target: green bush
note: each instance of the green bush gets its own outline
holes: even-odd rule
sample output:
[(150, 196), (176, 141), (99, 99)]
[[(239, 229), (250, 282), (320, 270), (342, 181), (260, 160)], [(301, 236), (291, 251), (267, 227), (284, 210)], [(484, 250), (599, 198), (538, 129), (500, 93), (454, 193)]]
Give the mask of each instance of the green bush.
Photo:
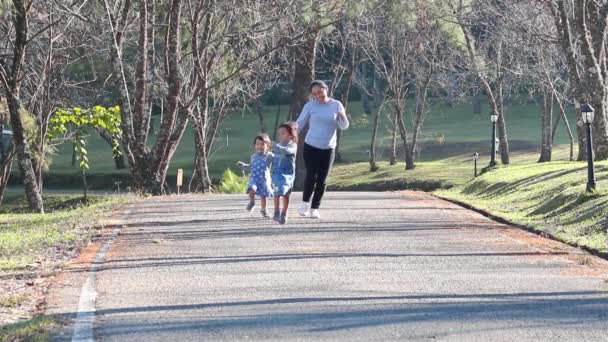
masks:
[(240, 176), (235, 173), (229, 168), (224, 171), (222, 179), (220, 183), (219, 189), (221, 193), (245, 193), (248, 182), (248, 178), (244, 176)]

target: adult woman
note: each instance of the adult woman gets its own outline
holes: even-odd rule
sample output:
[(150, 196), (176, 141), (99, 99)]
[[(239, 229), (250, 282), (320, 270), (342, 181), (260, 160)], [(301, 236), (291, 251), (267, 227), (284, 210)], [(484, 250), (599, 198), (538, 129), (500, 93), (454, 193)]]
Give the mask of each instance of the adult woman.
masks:
[(337, 129), (345, 130), (350, 125), (343, 106), (340, 101), (330, 98), (327, 93), (328, 87), (324, 82), (319, 80), (311, 82), (310, 91), (314, 99), (306, 103), (297, 120), (297, 129), (299, 134), (307, 124), (309, 128), (305, 138), (303, 152), (306, 174), (303, 196), (303, 202), (298, 209), (300, 215), (305, 216), (309, 215), (314, 218), (320, 218), (319, 209), (326, 185), (326, 179), (334, 160), (337, 137)]

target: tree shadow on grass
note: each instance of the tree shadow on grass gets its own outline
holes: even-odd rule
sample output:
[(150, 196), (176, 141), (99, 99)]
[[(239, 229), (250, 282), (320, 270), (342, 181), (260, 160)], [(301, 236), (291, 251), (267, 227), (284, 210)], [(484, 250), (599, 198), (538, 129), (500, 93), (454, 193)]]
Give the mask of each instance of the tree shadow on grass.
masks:
[(521, 187), (529, 186), (561, 177), (573, 173), (581, 172), (586, 168), (576, 168), (578, 169), (563, 170), (539, 174), (519, 179), (513, 182), (497, 182), (485, 187), (481, 186), (478, 184), (474, 183), (465, 187), (462, 193), (469, 194), (476, 194), (481, 198), (491, 198), (499, 196), (504, 196), (521, 190)]

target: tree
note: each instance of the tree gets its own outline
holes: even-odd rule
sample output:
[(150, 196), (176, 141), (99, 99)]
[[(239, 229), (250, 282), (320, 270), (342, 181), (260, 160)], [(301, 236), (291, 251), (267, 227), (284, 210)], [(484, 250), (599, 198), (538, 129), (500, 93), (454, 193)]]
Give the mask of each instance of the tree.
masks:
[[(161, 7), (163, 14), (156, 12), (159, 8), (154, 0), (141, 0), (136, 4), (129, 1), (118, 0), (111, 4), (108, 0), (104, 0), (103, 3), (110, 29), (111, 57), (115, 80), (119, 91), (118, 104), (121, 109), (123, 138), (123, 144), (136, 189), (141, 192), (156, 194), (164, 193), (165, 180), (170, 161), (180, 141), (187, 124), (191, 108), (180, 105), (180, 97), (182, 93), (182, 78), (180, 73), (182, 1), (178, 0), (170, 1), (165, 7)], [(154, 143), (149, 147), (152, 100), (153, 87), (161, 85), (161, 95), (164, 101), (163, 115)], [(133, 57), (125, 53), (125, 41), (130, 38), (127, 30), (133, 21), (138, 22), (137, 37), (138, 43)], [(127, 73), (127, 66), (135, 63), (132, 75)], [(156, 67), (159, 56), (163, 62), (160, 70)], [(156, 18), (162, 18), (162, 22), (157, 24)], [(156, 27), (163, 27), (162, 31)]]
[[(336, 29), (325, 35), (321, 41), (322, 50), (325, 50), (321, 57), (324, 63), (328, 65), (331, 78), (328, 94), (333, 99), (341, 86), (340, 99), (347, 113), (350, 92), (355, 76), (356, 68), (360, 62), (360, 58), (356, 48), (357, 44), (356, 38), (357, 22), (357, 18), (348, 18), (349, 13), (341, 12), (342, 20), (336, 23)], [(339, 162), (343, 161), (340, 151), (340, 145), (343, 133), (343, 130), (338, 130), (337, 135), (335, 153), (335, 161)]]
[[(299, 0), (294, 2), (290, 8), (290, 17), (296, 18), (288, 31), (294, 36), (297, 32), (304, 32), (299, 40), (292, 45), (289, 52), (292, 65), (291, 81), (292, 97), (289, 110), (291, 120), (296, 120), (306, 102), (309, 102), (310, 84), (315, 78), (315, 70), (318, 46), (323, 30), (329, 31), (333, 29), (337, 21), (343, 20), (343, 14), (348, 2), (339, 0), (314, 3)], [(296, 176), (295, 187), (301, 187), (304, 180), (305, 171), (303, 159), (303, 145), (307, 131), (305, 127), (300, 133), (299, 143), (296, 166)]]
[[(504, 2), (494, 1), (473, 15), (471, 31), (476, 32), (476, 38), (487, 49), (501, 42), (504, 63), (500, 67), (503, 78), (502, 84), (509, 84), (521, 93), (526, 92), (532, 97), (540, 98), (541, 124), (540, 162), (551, 161), (553, 143), (558, 126), (562, 118), (569, 135), (571, 159), (573, 154), (573, 137), (565, 110), (564, 101), (571, 96), (572, 84), (568, 79), (567, 60), (560, 46), (557, 32), (554, 26), (554, 19), (546, 4), (537, 1)], [(493, 74), (493, 68), (485, 64), (488, 74)], [(554, 109), (559, 109), (559, 115), (554, 116)], [(484, 51), (483, 56), (489, 56)]]
[(208, 169), (209, 159), (222, 122), (229, 111), (239, 105), (244, 105), (241, 95), (254, 100), (258, 114), (261, 119), (261, 98), (263, 91), (272, 85), (282, 73), (277, 68), (280, 62), (280, 52), (285, 46), (296, 41), (306, 33), (284, 36), (287, 24), (284, 19), (286, 8), (272, 1), (264, 2), (244, 2), (234, 1), (202, 1), (188, 5), (190, 43), (186, 45), (185, 57), (181, 60), (190, 76), (186, 85), (187, 93), (193, 94), (190, 100), (183, 101), (193, 105), (191, 116), (195, 132), (196, 158), (191, 190), (210, 191), (211, 181)]
[[(410, 43), (412, 39), (413, 28), (410, 24), (412, 18), (400, 18), (399, 13), (411, 13), (411, 8), (406, 9), (402, 2), (392, 2), (384, 4), (376, 14), (366, 17), (367, 21), (363, 23), (361, 33), (365, 52), (376, 73), (381, 79), (384, 84), (384, 91), (386, 100), (394, 116), (395, 134), (398, 128), (402, 138), (404, 151), (407, 161), (411, 162), (407, 166), (411, 167), (412, 159), (406, 157), (410, 150), (407, 134), (408, 134), (403, 118), (406, 110), (406, 102), (412, 87), (413, 79), (411, 72), (411, 67), (414, 62), (414, 46)], [(372, 146), (375, 145), (375, 128), (372, 137)], [(374, 169), (375, 163), (370, 162), (370, 169)], [(375, 123), (380, 114), (376, 113)], [(372, 157), (376, 152), (369, 151)], [(374, 85), (373, 89), (378, 89)]]
[(12, 58), (10, 58), (10, 63), (4, 59), (0, 60), (0, 82), (6, 94), (10, 116), (10, 121), (13, 132), (13, 137), (15, 146), (18, 165), (23, 178), (26, 197), (31, 208), (38, 212), (44, 212), (43, 202), (38, 182), (32, 161), (32, 156), (29, 144), (26, 137), (22, 116), (22, 104), (20, 98), (20, 94), (24, 63), (26, 55), (26, 49), (29, 37), (28, 22), (28, 8), (30, 8), (30, 3), (25, 0), (12, 0), (13, 5), (8, 12), (3, 11), (3, 16), (11, 16), (12, 20), (14, 35), (12, 42)]
[[(509, 50), (510, 46), (506, 43), (504, 38), (507, 32), (500, 24), (500, 18), (508, 15), (508, 7), (503, 1), (486, 1), (482, 4), (467, 6), (463, 0), (459, 0), (457, 6), (452, 8), (462, 31), (466, 45), (466, 54), (470, 68), (481, 84), (489, 102), (492, 114), (498, 116), (498, 135), (501, 160), (502, 164), (510, 164), (510, 155), (505, 112), (504, 93), (506, 80), (508, 76), (508, 65), (514, 64)], [(478, 37), (474, 36), (473, 29), (477, 29)], [(473, 12), (472, 7), (479, 10)]]
[(369, 116), (373, 115), (372, 134), (369, 153), (370, 171), (375, 173), (379, 168), (376, 163), (377, 159), (376, 155), (378, 132), (382, 115), (387, 115), (392, 127), (391, 132), (392, 135), (390, 153), (390, 165), (395, 165), (397, 161), (397, 153), (396, 149), (397, 143), (397, 134), (398, 128), (397, 121), (393, 119), (392, 111), (384, 111), (385, 106), (388, 99), (385, 90), (385, 82), (379, 77), (375, 71), (374, 65), (369, 60), (367, 56), (362, 61), (358, 62), (355, 75), (355, 83), (361, 95), (365, 114)]
[(87, 202), (87, 192), (88, 188), (86, 174), (90, 167), (87, 148), (87, 128), (106, 132), (111, 138), (114, 155), (120, 155), (119, 140), (122, 133), (120, 126), (121, 120), (119, 107), (105, 108), (101, 106), (96, 106), (91, 109), (83, 109), (76, 107), (69, 109), (58, 109), (49, 122), (49, 130), (48, 135), (49, 139), (56, 139), (61, 138), (62, 142), (69, 141), (74, 144), (74, 148), (81, 172), (83, 181), (84, 201)]
[[(392, 141), (396, 142), (396, 132), (398, 131), (403, 142), (404, 155), (407, 170), (414, 169), (420, 134), (427, 112), (427, 98), (428, 90), (441, 58), (440, 49), (448, 43), (443, 38), (443, 33), (438, 20), (429, 10), (428, 4), (421, 2), (393, 1), (383, 3), (375, 15), (367, 17), (368, 21), (363, 24), (362, 35), (364, 49), (377, 74), (385, 85), (383, 90), (392, 110), (394, 127)], [(411, 132), (407, 128), (404, 118), (408, 110), (406, 103), (411, 93), (415, 93), (415, 105), (411, 115), (413, 128)], [(370, 163), (371, 169), (375, 169), (374, 156), (376, 151), (369, 151), (372, 156)], [(375, 146), (376, 133), (374, 129), (371, 146)], [(393, 155), (396, 149), (393, 144)], [(378, 119), (378, 112), (374, 120)], [(375, 86), (371, 89), (379, 89)]]
[[(4, 146), (5, 142), (2, 140), (2, 149), (8, 149), (8, 153), (3, 153), (2, 158), (0, 162), (0, 204), (2, 203), (12, 168), (14, 153), (14, 145), (10, 143), (10, 148)], [(5, 102), (3, 98), (0, 98), (0, 122), (7, 122), (8, 114), (8, 110)], [(4, 137), (0, 136), (0, 140)]]
[[(564, 104), (565, 99), (570, 90), (568, 80), (563, 78), (565, 74), (563, 68), (565, 64), (562, 57), (554, 44), (543, 44), (539, 43), (533, 60), (535, 61), (529, 74), (534, 76), (535, 81), (538, 85), (542, 97), (541, 106), (541, 150), (539, 162), (547, 162), (552, 160), (552, 149), (560, 120), (563, 120), (570, 142), (570, 154), (569, 159), (574, 161), (574, 137), (569, 122)], [(555, 118), (555, 122), (553, 123), (555, 107), (559, 113)]]
[[(544, 2), (552, 14), (557, 32), (557, 37), (563, 52), (566, 58), (568, 73), (573, 89), (575, 101), (580, 104), (588, 101), (595, 109), (594, 131), (593, 140), (595, 159), (601, 160), (608, 159), (608, 105), (608, 58), (606, 54), (608, 48), (605, 43), (605, 38), (608, 33), (608, 13), (603, 2), (580, 0), (567, 1), (559, 0), (545, 0)], [(579, 146), (578, 160), (586, 160), (585, 133), (580, 112), (577, 109), (577, 127)]]
[(80, 102), (86, 92), (92, 92), (86, 87), (95, 80), (94, 73), (81, 71), (89, 68), (90, 60), (97, 50), (91, 40), (92, 35), (87, 34), (86, 25), (79, 13), (82, 6), (76, 3), (65, 5), (54, 2), (38, 2), (31, 10), (34, 14), (29, 23), (30, 28), (38, 32), (29, 39), (28, 48), (29, 52), (24, 67), (24, 75), (22, 83), (22, 108), (34, 119), (31, 123), (31, 133), (28, 139), (32, 153), (32, 161), (37, 178), (38, 185), (41, 192), (43, 187), (43, 174), (51, 165), (54, 148), (47, 136), (50, 117), (54, 114), (57, 109), (71, 102), (73, 98), (78, 97)]
[[(253, 2), (207, 0), (189, 1), (173, 0), (162, 6), (151, 0), (141, 0), (136, 3), (126, 0), (103, 0), (111, 46), (111, 58), (122, 116), (123, 146), (136, 187), (141, 192), (160, 194), (165, 192), (165, 179), (169, 165), (189, 121), (193, 120), (197, 148), (196, 169), (203, 190), (209, 189), (210, 183), (207, 164), (212, 145), (225, 113), (233, 103), (231, 95), (237, 90), (237, 80), (257, 61), (271, 53), (308, 35), (317, 29), (285, 36), (287, 22), (285, 13), (291, 4), (275, 1)], [(152, 105), (154, 101), (153, 93), (160, 103), (162, 116), (154, 142), (149, 144)], [(257, 42), (272, 34), (279, 37), (265, 48), (257, 49)], [(136, 37), (138, 43), (131, 50), (127, 49)], [(132, 30), (132, 23), (138, 23), (137, 29)]]

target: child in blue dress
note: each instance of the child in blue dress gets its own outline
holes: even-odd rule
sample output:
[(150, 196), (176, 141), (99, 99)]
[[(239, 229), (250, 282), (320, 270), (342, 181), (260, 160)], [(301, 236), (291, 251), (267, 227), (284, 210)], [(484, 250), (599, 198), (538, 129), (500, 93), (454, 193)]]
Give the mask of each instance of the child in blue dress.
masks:
[[(279, 126), (279, 143), (275, 143), (273, 147), (274, 158), (272, 164), (272, 183), (274, 199), (274, 220), (281, 224), (285, 224), (287, 220), (287, 212), (289, 204), (289, 198), (293, 187), (295, 176), (295, 162), (297, 150), (297, 129), (294, 123), (285, 123)], [(283, 200), (283, 210), (280, 209), (280, 203), (281, 197)]]
[(256, 195), (260, 198), (261, 210), (262, 217), (269, 217), (266, 207), (268, 197), (272, 197), (272, 193), (270, 173), (270, 168), (274, 154), (270, 152), (271, 145), (271, 140), (267, 134), (260, 134), (254, 138), (254, 146), (255, 152), (250, 159), (250, 164), (239, 162), (238, 164), (250, 171), (249, 181), (247, 191), (250, 200), (246, 208), (250, 213), (255, 205), (255, 197)]

